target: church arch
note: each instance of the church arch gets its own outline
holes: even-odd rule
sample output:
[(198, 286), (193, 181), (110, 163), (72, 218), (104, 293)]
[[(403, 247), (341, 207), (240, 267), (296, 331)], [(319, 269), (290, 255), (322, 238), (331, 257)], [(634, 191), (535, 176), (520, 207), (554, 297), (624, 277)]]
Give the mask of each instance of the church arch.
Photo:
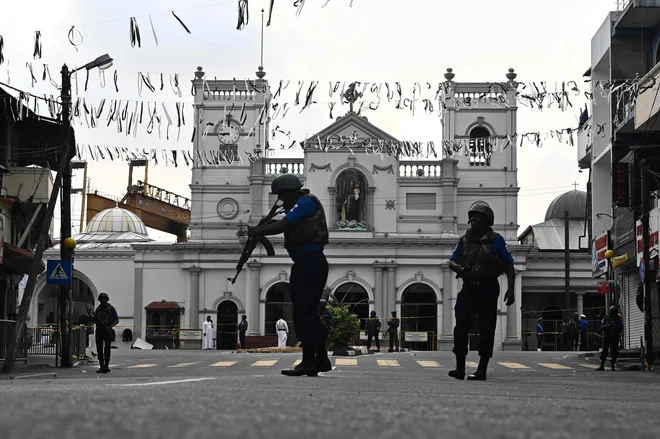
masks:
[(293, 324), (293, 307), (290, 292), (290, 283), (281, 281), (270, 286), (266, 292), (265, 301), (265, 310), (264, 335), (277, 335), (275, 324), (281, 317), (286, 321), (289, 328), (289, 339), (295, 336), (295, 328)]
[(401, 308), (401, 331), (405, 332), (410, 331), (417, 331), (430, 333), (426, 343), (411, 343), (411, 348), (417, 350), (426, 350), (434, 348), (434, 339), (437, 339), (438, 327), (438, 303), (436, 293), (429, 284), (420, 282), (415, 282), (406, 287), (402, 293)]
[(409, 286), (414, 284), (419, 283), (427, 285), (432, 289), (435, 295), (436, 300), (438, 304), (443, 304), (443, 289), (436, 283), (430, 279), (426, 278), (420, 272), (414, 277), (408, 279), (401, 283), (397, 289), (396, 296), (396, 302), (402, 302), (403, 293)]
[(374, 302), (374, 297), (373, 288), (367, 281), (360, 277), (356, 276), (353, 272), (349, 271), (346, 276), (343, 277), (336, 280), (329, 288), (332, 294), (343, 284), (348, 283), (354, 283), (362, 286), (365, 290), (368, 296), (370, 302)]
[(360, 326), (363, 327), (365, 321), (369, 316), (370, 297), (367, 288), (360, 284), (354, 281), (352, 282), (348, 281), (339, 285), (334, 289), (333, 294), (337, 302), (348, 305), (348, 310), (358, 316), (360, 322)]
[[(58, 319), (57, 313), (59, 288), (57, 285), (46, 285), (46, 274), (44, 271), (37, 279), (35, 287), (35, 294), (32, 301), (31, 308), (31, 325), (51, 323), (55, 323)], [(72, 274), (73, 280), (72, 284), (73, 296), (73, 315), (72, 324), (78, 324), (80, 323), (87, 324), (88, 317), (86, 313), (86, 306), (94, 309), (97, 305), (98, 294), (101, 294), (89, 277), (74, 267)]]
[(465, 136), (472, 137), (488, 137), (497, 136), (496, 131), (494, 127), (489, 123), (481, 119), (479, 119), (468, 126), (465, 131)]
[(359, 163), (355, 163), (355, 156), (349, 156), (348, 163), (345, 163), (337, 167), (334, 171), (331, 176), (331, 184), (335, 185), (339, 177), (346, 171), (350, 169), (354, 169), (362, 173), (364, 177), (367, 181), (369, 187), (375, 187), (375, 182), (373, 179), (373, 177), (368, 169)]
[(272, 286), (278, 283), (289, 283), (288, 274), (283, 271), (276, 277), (274, 277), (269, 280), (261, 287), (260, 292), (260, 301), (265, 302), (268, 291)]
[(245, 312), (245, 308), (240, 299), (232, 295), (228, 295), (226, 296), (225, 295), (218, 297), (214, 302), (211, 309), (217, 309), (220, 304), (225, 301), (230, 301), (234, 303), (236, 305), (237, 309), (237, 315), (239, 312), (241, 313)]
[(239, 311), (238, 307), (235, 302), (229, 298), (223, 298), (217, 306), (216, 331), (216, 349), (221, 350), (232, 350), (236, 348), (237, 336), (238, 315)]

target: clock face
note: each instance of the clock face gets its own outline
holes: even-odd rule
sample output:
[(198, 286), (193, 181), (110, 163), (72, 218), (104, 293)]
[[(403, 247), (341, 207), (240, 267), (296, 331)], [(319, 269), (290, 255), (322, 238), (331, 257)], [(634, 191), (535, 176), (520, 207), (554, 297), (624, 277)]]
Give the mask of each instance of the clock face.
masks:
[(225, 121), (218, 125), (218, 129), (217, 132), (220, 143), (226, 145), (231, 145), (235, 144), (239, 141), (240, 135), (241, 130), (239, 125), (233, 122), (228, 123)]

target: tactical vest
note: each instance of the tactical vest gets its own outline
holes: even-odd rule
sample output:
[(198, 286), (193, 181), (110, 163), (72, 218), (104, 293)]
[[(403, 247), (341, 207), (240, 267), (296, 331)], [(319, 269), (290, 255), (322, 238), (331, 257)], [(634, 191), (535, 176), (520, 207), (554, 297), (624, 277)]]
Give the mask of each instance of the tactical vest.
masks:
[(369, 318), (368, 323), (368, 331), (372, 333), (374, 333), (380, 330), (380, 323), (378, 318), (377, 317), (375, 318)]
[(100, 304), (95, 311), (96, 316), (106, 325), (114, 323), (115, 317), (113, 312), (114, 308), (109, 303), (104, 307)]
[(500, 256), (492, 252), (492, 245), (500, 235), (490, 229), (485, 239), (478, 240), (470, 239), (465, 235), (460, 238), (461, 247), (462, 249), (457, 262), (470, 270), (470, 277), (475, 279), (496, 278), (502, 275), (506, 270), (506, 265)]
[(319, 244), (322, 248), (329, 243), (329, 234), (324, 209), (319, 199), (315, 196), (311, 194), (307, 194), (303, 196), (312, 199), (316, 204), (318, 209), (315, 215), (289, 230), (284, 233), (284, 246), (287, 251), (291, 252), (300, 247), (307, 244)]

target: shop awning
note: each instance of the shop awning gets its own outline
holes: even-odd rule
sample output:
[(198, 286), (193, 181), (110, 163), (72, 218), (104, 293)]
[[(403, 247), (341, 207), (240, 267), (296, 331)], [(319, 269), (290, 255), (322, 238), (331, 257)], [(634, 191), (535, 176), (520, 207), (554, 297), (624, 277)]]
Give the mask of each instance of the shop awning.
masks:
[[(31, 269), (34, 253), (28, 250), (20, 248), (11, 244), (5, 242), (3, 246), (3, 251), (2, 260), (0, 264), (0, 272), (15, 274), (29, 274)], [(40, 264), (40, 272), (45, 271), (45, 266), (42, 261)]]

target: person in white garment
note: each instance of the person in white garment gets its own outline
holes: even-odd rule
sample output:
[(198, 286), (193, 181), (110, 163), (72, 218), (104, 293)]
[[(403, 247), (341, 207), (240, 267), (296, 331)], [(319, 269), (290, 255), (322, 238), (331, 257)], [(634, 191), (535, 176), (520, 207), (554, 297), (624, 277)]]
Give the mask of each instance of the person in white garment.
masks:
[(278, 348), (285, 348), (288, 336), (289, 329), (286, 321), (281, 317), (276, 323), (276, 328), (278, 336)]
[(203, 324), (203, 332), (202, 349), (204, 350), (209, 349), (213, 349), (213, 323), (211, 317), (208, 315), (206, 320)]

